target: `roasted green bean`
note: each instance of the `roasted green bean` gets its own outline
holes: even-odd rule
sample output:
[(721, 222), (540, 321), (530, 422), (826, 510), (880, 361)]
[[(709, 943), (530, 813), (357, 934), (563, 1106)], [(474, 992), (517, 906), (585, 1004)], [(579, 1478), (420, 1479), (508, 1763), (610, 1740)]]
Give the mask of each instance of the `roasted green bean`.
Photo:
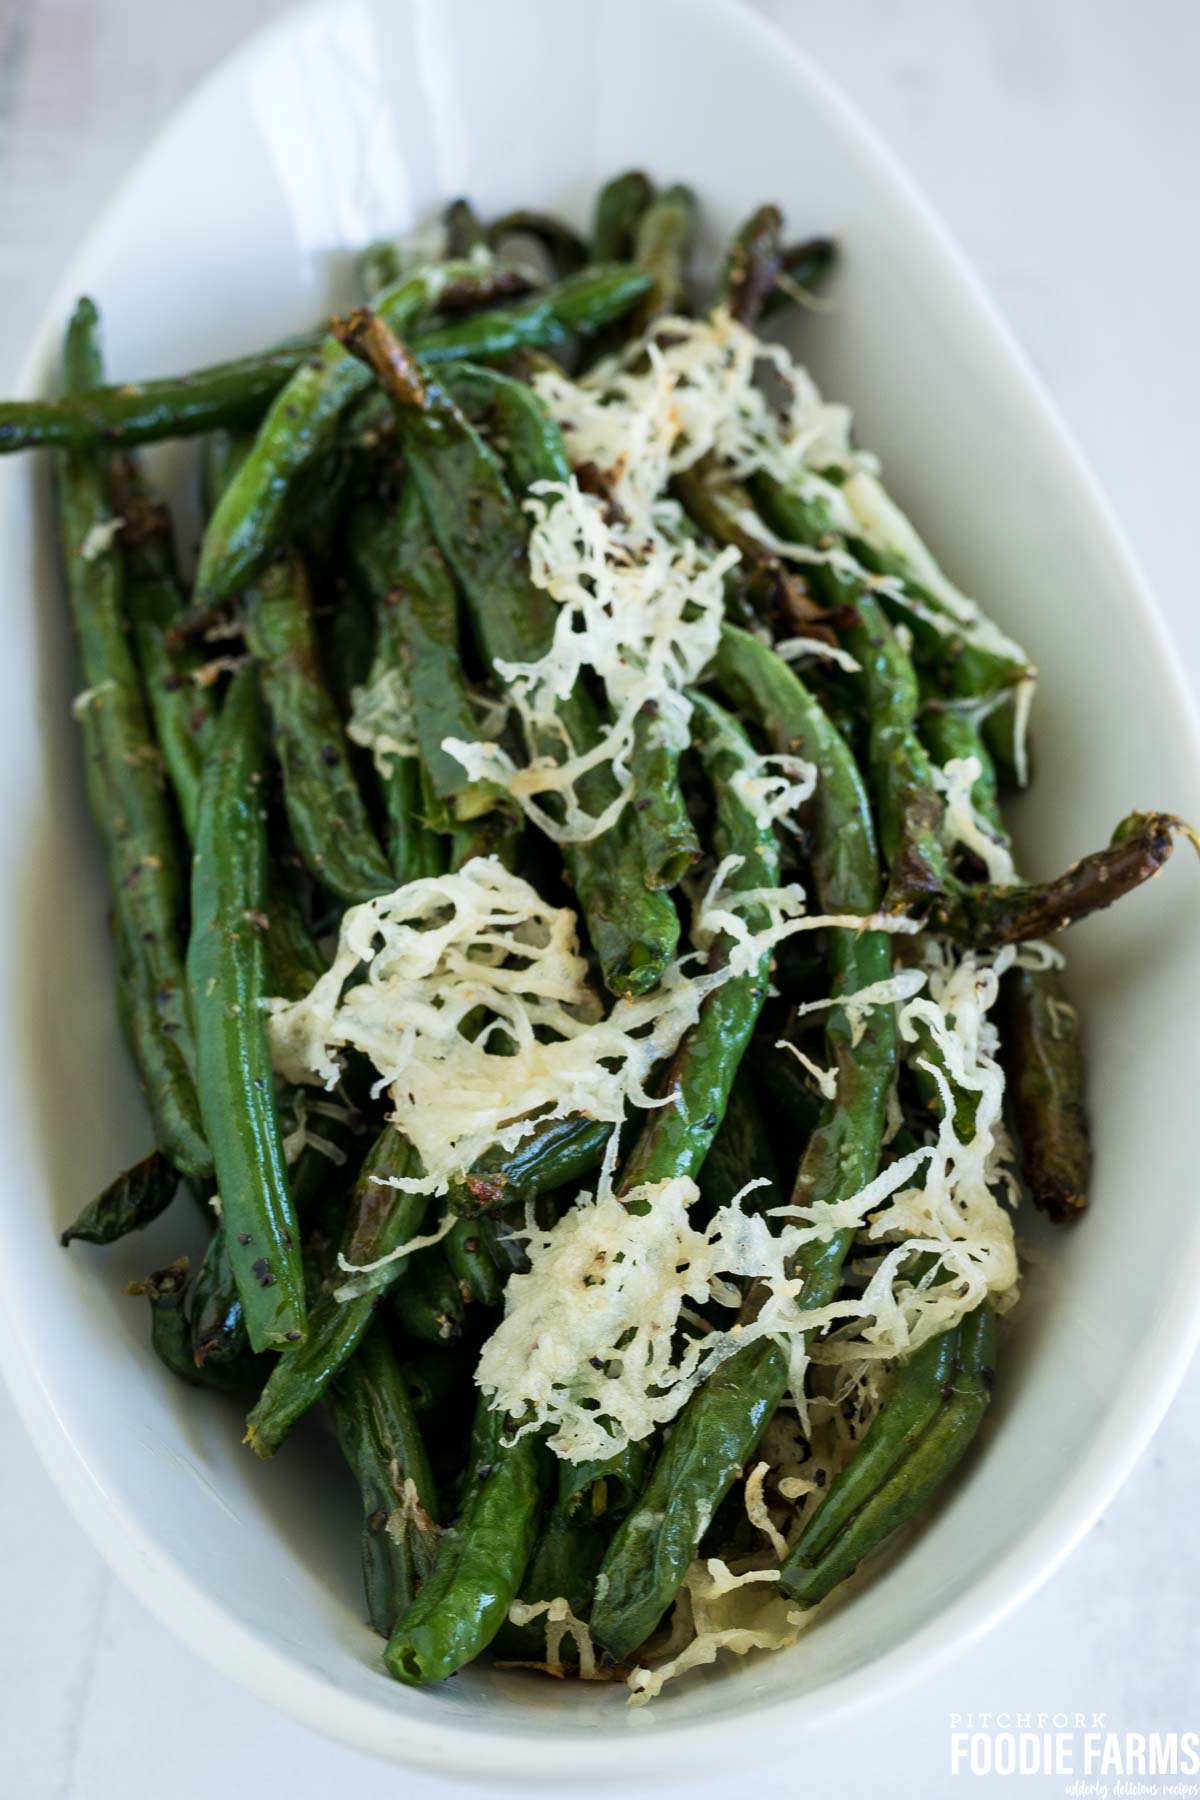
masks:
[(287, 1180), (262, 1003), (266, 995), (261, 924), (267, 899), (267, 847), (262, 790), (265, 726), (254, 672), (243, 669), (233, 680), (217, 722), (201, 781), (192, 880), (192, 931), (187, 960), (188, 991), (196, 1032), (200, 1102), (213, 1157), (227, 1243), (253, 1349), (277, 1348), (304, 1337), (305, 1308), (297, 1226)]
[[(370, 386), (366, 369), (332, 336), (323, 341), (316, 362), (297, 369), (263, 423), (251, 453), (222, 497), (206, 531), (197, 578), (197, 599), (202, 606), (228, 597), (243, 585), (286, 536), (286, 523), (299, 503), (304, 482), (335, 440), (347, 407)], [(548, 293), (504, 311), (481, 314), (460, 322), (415, 333), (412, 346), (429, 366), (444, 360), (503, 355), (523, 346), (557, 342), (569, 330), (595, 328), (632, 306), (647, 285), (639, 271), (617, 268), (585, 272)], [(419, 270), (376, 298), (377, 309), (390, 328), (404, 333), (437, 298), (448, 279), (487, 282), (488, 272), (467, 263)]]
[(61, 1243), (65, 1246), (74, 1241), (104, 1245), (113, 1243), (129, 1233), (143, 1228), (160, 1215), (173, 1199), (179, 1184), (178, 1174), (161, 1151), (155, 1150), (114, 1179), (97, 1198), (90, 1202), (61, 1234)]
[[(183, 1176), (205, 1181), (213, 1170), (201, 1123), (195, 1076), (195, 1051), (185, 998), (182, 933), (184, 898), (178, 838), (160, 778), (160, 763), (126, 629), (120, 554), (113, 540), (118, 522), (107, 504), (104, 459), (89, 449), (75, 449), (64, 454), (59, 473), (59, 524), (83, 689), (73, 705), (83, 738), (89, 805), (103, 848), (112, 897), (118, 962), (125, 994), (124, 1014), (159, 1147)], [(97, 384), (101, 372), (98, 317), (91, 300), (78, 304), (67, 333), (63, 370), (68, 393), (81, 395)]]
[(437, 1541), (437, 1499), (432, 1473), (405, 1376), (377, 1325), (367, 1335), (329, 1390), (339, 1444), (358, 1482), (362, 1498), (361, 1559), (370, 1623), (382, 1636), (389, 1637), (399, 1617), (411, 1603), (433, 1564)]

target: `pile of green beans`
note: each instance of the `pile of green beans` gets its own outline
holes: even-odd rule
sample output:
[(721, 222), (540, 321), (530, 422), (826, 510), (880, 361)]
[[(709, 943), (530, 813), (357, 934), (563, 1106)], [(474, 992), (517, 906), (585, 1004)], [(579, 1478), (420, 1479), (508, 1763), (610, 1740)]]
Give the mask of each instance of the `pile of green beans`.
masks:
[[(526, 208), (489, 223), (459, 199), (444, 214), (444, 261), (403, 241), (374, 244), (359, 264), (367, 306), (307, 337), (179, 378), (105, 386), (96, 306), (82, 299), (67, 328), (61, 396), (0, 405), (0, 453), (43, 445), (53, 452), (87, 791), (111, 891), (118, 1010), (145, 1093), (152, 1142), (61, 1234), (63, 1243), (107, 1244), (148, 1227), (162, 1240), (178, 1190), (191, 1191), (211, 1234), (195, 1269), (179, 1255), (129, 1289), (150, 1301), (152, 1347), (172, 1376), (248, 1409), (244, 1442), (267, 1458), (322, 1407), (358, 1498), (365, 1607), (390, 1675), (410, 1685), (440, 1681), (488, 1651), (505, 1662), (542, 1664), (545, 1630), (510, 1609), (561, 1600), (589, 1627), (601, 1674), (645, 1662), (697, 1556), (746, 1556), (739, 1488), (787, 1394), (790, 1360), (781, 1342), (752, 1335), (692, 1392), (671, 1424), (603, 1461), (556, 1461), (536, 1418), (508, 1419), (474, 1389), (474, 1362), (526, 1260), (526, 1225), (552, 1226), (615, 1154), (617, 1195), (688, 1177), (703, 1219), (761, 1178), (752, 1208), (838, 1207), (951, 1114), (959, 1136), (973, 1136), (978, 1095), (954, 1083), (927, 1028), (903, 1042), (892, 1003), (850, 1009), (843, 997), (889, 980), (897, 953), (883, 913), (906, 913), (961, 954), (1045, 938), (1156, 874), (1182, 825), (1166, 813), (1131, 813), (1106, 846), (1050, 881), (999, 886), (948, 829), (946, 765), (974, 756), (976, 821), (1007, 849), (999, 797), (1013, 765), (1010, 698), (1025, 664), (971, 637), (906, 565), (840, 528), (828, 489), (696, 463), (670, 486), (679, 532), (738, 551), (715, 657), (691, 693), (691, 744), (666, 748), (650, 705), (631, 727), (633, 800), (598, 838), (557, 847), (528, 823), (503, 782), (470, 779), (445, 745), (503, 714), (509, 670), (542, 657), (556, 632), (555, 602), (531, 577), (525, 497), (537, 483), (604, 482), (593, 464), (577, 469), (530, 376), (549, 361), (575, 372), (700, 304), (753, 331), (827, 276), (837, 258), (830, 238), (788, 243), (778, 207), (758, 206), (734, 236), (707, 293), (695, 280), (701, 212), (692, 190), (627, 171), (601, 189), (588, 233)], [(485, 855), (576, 908), (591, 970), (613, 1006), (656, 989), (682, 943), (685, 881), (717, 866), (748, 930), (770, 923), (761, 893), (799, 874), (821, 910), (857, 921), (736, 964), (727, 936), (705, 946), (709, 971), (726, 971), (656, 1078), (658, 1102), (623, 1121), (535, 1116), (516, 1149), (493, 1145), (435, 1201), (407, 1186), (423, 1165), (352, 1056), (334, 1093), (292, 1089), (271, 1068), (266, 1005), (313, 989), (344, 910)], [(996, 1379), (997, 1319), (986, 1302), (885, 1371), (877, 1412), (818, 1499), (787, 1516), (779, 1588), (796, 1607), (817, 1605), (934, 1497), (976, 1439)], [(1011, 961), (996, 1012), (1018, 1161), (1028, 1197), (1055, 1222), (1086, 1209), (1090, 1164), (1081, 1029), (1055, 961)], [(208, 520), (194, 579), (182, 574), (169, 513), (138, 462), (137, 445), (200, 435)], [(830, 1227), (788, 1265), (802, 1306), (819, 1308), (862, 1285), (856, 1230)], [(523, 746), (529, 759), (598, 746), (612, 715), (603, 692), (582, 680)], [(818, 778), (798, 817), (773, 822), (749, 796), (762, 755), (804, 758)], [(360, 693), (391, 684), (409, 695), (408, 742), (370, 758), (355, 716)], [(802, 679), (777, 645), (798, 631), (843, 655)], [(598, 814), (618, 789), (600, 760), (579, 784), (582, 803)], [(746, 1279), (737, 1320), (754, 1324), (767, 1290)], [(829, 996), (817, 1039), (803, 1037), (804, 1002)], [(820, 1057), (821, 1081), (777, 1047), (781, 1038)]]

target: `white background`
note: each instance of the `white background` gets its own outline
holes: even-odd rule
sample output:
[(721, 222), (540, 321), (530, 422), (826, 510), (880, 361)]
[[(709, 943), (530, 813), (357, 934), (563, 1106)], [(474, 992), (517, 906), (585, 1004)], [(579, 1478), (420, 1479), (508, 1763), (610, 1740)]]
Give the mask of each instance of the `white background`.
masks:
[[(1194, 690), (1200, 692), (1200, 622), (1194, 542), (1200, 523), (1196, 422), (1200, 400), (1200, 237), (1198, 233), (1200, 6), (1186, 0), (759, 0), (767, 13), (838, 77), (908, 163), (983, 272), (1114, 499), (1168, 618)], [(355, 1800), (480, 1792), (405, 1776), (316, 1738), (271, 1713), (195, 1659), (121, 1589), (65, 1512), (0, 1391), (0, 1793), (15, 1800), (209, 1800), (213, 1796), (354, 1794)], [(949, 1772), (949, 1715), (974, 1711), (1102, 1712), (1118, 1731), (1200, 1728), (1197, 1491), (1200, 1474), (1200, 1374), (1194, 1370), (1139, 1470), (1070, 1563), (1015, 1617), (955, 1667), (845, 1735), (798, 1745), (794, 1759), (752, 1783), (755, 1796), (936, 1797), (974, 1788)], [(251, 26), (284, 10), (273, 0), (0, 0), (0, 390), (9, 381), (59, 272), (118, 180), (177, 101)], [(691, 1794), (737, 1796), (751, 1786), (727, 1770)], [(1023, 1794), (1062, 1793), (1062, 1780), (988, 1780)]]

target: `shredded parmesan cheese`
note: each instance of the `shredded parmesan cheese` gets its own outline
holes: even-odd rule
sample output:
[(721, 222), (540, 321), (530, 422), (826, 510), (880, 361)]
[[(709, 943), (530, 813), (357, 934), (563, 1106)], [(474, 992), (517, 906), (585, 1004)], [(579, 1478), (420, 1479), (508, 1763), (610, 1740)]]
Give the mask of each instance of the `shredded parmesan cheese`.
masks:
[(72, 702), (72, 714), (77, 719), (82, 719), (87, 710), (108, 691), (116, 691), (117, 683), (110, 678), (90, 688), (83, 690), (75, 696)]
[[(739, 554), (733, 548), (715, 554), (664, 529), (671, 503), (653, 504), (629, 514), (580, 489), (574, 477), (567, 484), (537, 483), (526, 503), (534, 521), (530, 541), (531, 578), (559, 604), (552, 648), (534, 664), (496, 664), (529, 740), (558, 740), (562, 757), (542, 756), (520, 769), (501, 746), (447, 739), (444, 747), (462, 763), (471, 779), (501, 780), (542, 830), (558, 842), (588, 840), (609, 828), (633, 791), (628, 763), (637, 716), (647, 705), (654, 710), (655, 729), (671, 748), (686, 748), (691, 707), (680, 691), (696, 680), (715, 652), (723, 610), (722, 578)], [(555, 706), (576, 688), (586, 668), (602, 681), (614, 718), (597, 745), (585, 752), (567, 740)], [(590, 815), (577, 797), (576, 784), (601, 763), (611, 768), (619, 793), (600, 814)], [(561, 817), (538, 802), (545, 793), (559, 796)]]
[[(372, 1291), (381, 1284), (370, 1279), (377, 1272), (395, 1262), (409, 1257), (421, 1250), (433, 1247), (447, 1236), (457, 1221), (457, 1215), (448, 1209), (433, 1232), (416, 1235), (383, 1256), (365, 1264), (351, 1264), (340, 1250), (337, 1257), (339, 1269), (358, 1278), (342, 1284), (334, 1291), (335, 1299), (343, 1303)], [(400, 1186), (401, 1182), (395, 1178), (372, 1177), (374, 1184), (382, 1186)]]
[(779, 824), (793, 830), (799, 829), (794, 816), (815, 791), (817, 774), (815, 766), (794, 755), (784, 753), (761, 755), (751, 754), (742, 767), (731, 778), (729, 786), (744, 802), (760, 830)]
[(564, 1669), (561, 1654), (563, 1638), (569, 1635), (574, 1642), (578, 1660), (578, 1672), (581, 1679), (590, 1680), (596, 1678), (596, 1659), (589, 1628), (586, 1622), (575, 1617), (566, 1598), (560, 1596), (550, 1600), (533, 1603), (514, 1601), (509, 1608), (508, 1618), (514, 1625), (523, 1626), (544, 1615), (546, 1619), (546, 1665), (550, 1671), (562, 1673)]
[(820, 1612), (820, 1607), (801, 1609), (776, 1590), (777, 1571), (751, 1571), (751, 1580), (730, 1584), (715, 1578), (710, 1565), (696, 1561), (688, 1568), (676, 1607), (676, 1633), (684, 1639), (684, 1647), (653, 1668), (636, 1668), (628, 1678), (631, 1705), (643, 1705), (657, 1696), (668, 1682), (715, 1661), (722, 1649), (740, 1656), (756, 1650), (777, 1650), (790, 1647)]
[(801, 1065), (812, 1078), (823, 1098), (830, 1101), (836, 1097), (837, 1085), (837, 1070), (821, 1068), (797, 1046), (788, 1040), (776, 1040), (775, 1048), (789, 1052)]
[(79, 553), (84, 561), (90, 562), (95, 560), (111, 548), (117, 536), (125, 527), (124, 517), (116, 516), (95, 523), (90, 527), (80, 546)]
[[(548, 906), (532, 886), (493, 858), (474, 858), (458, 872), (419, 880), (344, 913), (334, 962), (303, 1000), (269, 1002), (272, 1057), (285, 1079), (334, 1086), (341, 1075), (339, 1052), (350, 1047), (366, 1055), (378, 1073), (375, 1091), (389, 1090), (393, 1121), (421, 1158), (422, 1173), (388, 1178), (403, 1191), (440, 1195), (490, 1148), (513, 1149), (544, 1119), (580, 1114), (619, 1125), (629, 1105), (644, 1109), (667, 1103), (646, 1091), (653, 1065), (673, 1052), (709, 992), (730, 978), (756, 969), (770, 948), (797, 932), (835, 927), (915, 933), (919, 923), (896, 915), (807, 915), (801, 887), (727, 890), (740, 858), (725, 859), (698, 907), (691, 934), (698, 953), (706, 953), (720, 935), (731, 943), (722, 968), (690, 974), (691, 954), (669, 965), (658, 988), (649, 995), (616, 1003), (607, 1015), (587, 981), (573, 910)], [(894, 996), (874, 989), (844, 1001), (850, 1012)], [(741, 915), (748, 907), (763, 907), (769, 922), (756, 932)], [(617, 1146), (614, 1133), (601, 1177), (601, 1194), (607, 1190)], [(897, 976), (896, 994), (907, 990), (913, 976)]]
[[(910, 993), (898, 1012), (901, 1035), (912, 1041), (920, 1025), (929, 1034), (941, 1061), (924, 1063), (943, 1093), (943, 1117), (934, 1141), (901, 1157), (848, 1199), (774, 1208), (769, 1218), (745, 1211), (739, 1194), (700, 1231), (688, 1217), (697, 1187), (682, 1179), (579, 1202), (549, 1230), (527, 1225), (530, 1270), (507, 1283), (505, 1317), (482, 1351), (475, 1379), (494, 1407), (525, 1420), (518, 1433), (547, 1427), (551, 1447), (566, 1461), (611, 1455), (676, 1415), (689, 1394), (739, 1347), (770, 1336), (789, 1348), (792, 1396), (805, 1417), (805, 1376), (810, 1360), (845, 1365), (855, 1386), (867, 1381), (867, 1364), (908, 1355), (988, 1298), (1002, 1311), (1016, 1302), (1018, 1269), (1011, 1219), (1001, 1197), (1010, 1195), (1009, 1148), (1000, 1119), (1004, 1077), (995, 1059), (996, 1031), (987, 1015), (1013, 951), (957, 958), (931, 943), (921, 945), (926, 969), (901, 971), (929, 991)], [(847, 1229), (883, 1252), (863, 1291), (808, 1309), (798, 1303), (804, 1282), (792, 1272), (803, 1246)], [(766, 1297), (753, 1321), (699, 1334), (680, 1331), (688, 1307), (739, 1305), (738, 1279), (761, 1282)], [(976, 1096), (972, 1139), (959, 1140), (950, 1085)], [(917, 1256), (929, 1264), (918, 1279), (909, 1273)], [(832, 1335), (810, 1345), (811, 1334), (833, 1327)]]
[[(879, 592), (892, 593), (941, 632), (955, 633), (1024, 664), (1024, 654), (942, 575), (923, 543), (876, 479), (874, 458), (851, 451), (849, 411), (823, 399), (808, 373), (780, 345), (765, 343), (719, 307), (701, 320), (670, 316), (576, 382), (555, 369), (534, 376), (535, 391), (561, 426), (572, 466), (600, 471), (602, 492), (584, 491), (577, 480), (535, 483), (524, 502), (532, 520), (529, 555), (531, 577), (558, 605), (552, 645), (537, 661), (497, 664), (528, 741), (541, 747), (523, 767), (497, 742), (444, 741), (471, 779), (502, 783), (544, 832), (559, 843), (591, 840), (610, 828), (634, 792), (630, 761), (637, 717), (652, 714), (663, 740), (676, 750), (687, 746), (690, 705), (685, 693), (713, 656), (724, 610), (724, 580), (741, 553), (733, 546), (715, 552), (694, 538), (668, 491), (671, 478), (705, 461), (719, 479), (735, 483), (761, 472), (823, 504), (835, 530), (889, 551), (933, 602), (928, 604), (899, 577), (872, 576), (846, 547), (786, 544), (753, 515), (733, 517), (780, 556), (807, 563), (829, 562)], [(602, 686), (610, 715), (595, 746), (572, 744), (556, 709), (586, 675)], [(579, 797), (581, 778), (603, 765), (616, 781), (613, 798), (592, 814)], [(856, 661), (839, 648), (800, 637), (782, 645), (785, 656), (821, 655), (853, 671)]]
[(960, 844), (978, 856), (986, 868), (989, 883), (1002, 887), (1015, 885), (1017, 878), (1011, 852), (980, 817), (972, 801), (972, 790), (983, 771), (978, 757), (953, 758), (942, 768), (932, 765), (933, 778), (945, 796), (945, 831), (949, 842)]
[[(746, 1478), (744, 1489), (744, 1503), (748, 1521), (766, 1536), (776, 1557), (782, 1560), (787, 1551), (787, 1541), (771, 1519), (764, 1494), (764, 1482), (769, 1470), (769, 1464), (760, 1460)], [(760, 1578), (769, 1578), (768, 1572), (758, 1572)]]
[(971, 641), (1017, 663), (1028, 663), (1025, 652), (980, 611), (979, 607), (948, 580), (907, 518), (873, 474), (860, 467), (847, 478), (840, 491), (855, 520), (856, 534), (878, 550), (900, 560), (915, 582), (971, 635)]
[[(680, 508), (665, 495), (670, 478), (711, 453), (733, 475), (765, 467), (792, 480), (811, 462), (848, 457), (848, 412), (823, 402), (807, 374), (779, 346), (767, 346), (720, 309), (704, 320), (671, 318), (575, 383), (556, 370), (538, 373), (534, 387), (562, 427), (572, 465), (600, 468), (609, 495), (584, 492), (576, 481), (536, 484), (525, 502), (531, 518), (530, 575), (559, 605), (552, 647), (535, 663), (498, 665), (529, 739), (558, 746), (522, 768), (497, 744), (445, 741), (471, 778), (501, 781), (547, 834), (561, 843), (591, 839), (610, 827), (633, 792), (629, 760), (638, 713), (652, 707), (658, 732), (675, 749), (686, 746), (691, 708), (682, 691), (696, 680), (714, 653), (723, 612), (723, 581), (740, 554), (734, 547), (712, 552), (683, 530)], [(555, 705), (573, 690), (585, 670), (602, 683), (612, 715), (599, 743), (588, 751), (567, 741)], [(589, 814), (576, 793), (580, 778), (602, 764), (612, 771), (618, 791), (601, 813)], [(786, 396), (786, 423), (756, 382), (756, 371), (769, 362)], [(549, 810), (539, 798), (557, 797)]]
[(855, 657), (842, 647), (824, 640), (805, 636), (797, 636), (777, 641), (773, 646), (777, 655), (789, 663), (801, 661), (810, 658), (829, 661), (849, 673), (860, 673), (861, 666)]
[(418, 755), (411, 699), (406, 672), (399, 665), (373, 669), (367, 683), (353, 688), (351, 696), (351, 713), (346, 725), (346, 735), (356, 744), (371, 751), (377, 771), (386, 780), (390, 778), (394, 759)]
[[(688, 979), (677, 963), (653, 995), (615, 1005), (607, 1017), (588, 983), (573, 911), (547, 905), (530, 885), (493, 859), (474, 859), (456, 873), (427, 878), (345, 912), (334, 962), (302, 1001), (271, 1001), (270, 1034), (275, 1065), (289, 1080), (334, 1085), (341, 1074), (337, 1051), (351, 1046), (368, 1056), (391, 1100), (393, 1121), (419, 1154), (424, 1173), (392, 1179), (404, 1191), (439, 1193), (492, 1146), (513, 1150), (541, 1119), (578, 1113), (619, 1124), (628, 1102), (644, 1108), (657, 1103), (644, 1086), (653, 1064), (671, 1053), (696, 1014), (713, 978)], [(482, 1009), (488, 1022), (474, 1037), (467, 1035)]]
[(399, 1494), (398, 1504), (389, 1514), (385, 1523), (386, 1532), (393, 1543), (402, 1548), (408, 1543), (413, 1532), (427, 1540), (431, 1546), (436, 1546), (442, 1530), (421, 1503), (415, 1481), (410, 1477), (401, 1477), (399, 1464), (394, 1458), (390, 1464), (389, 1475), (393, 1490)]

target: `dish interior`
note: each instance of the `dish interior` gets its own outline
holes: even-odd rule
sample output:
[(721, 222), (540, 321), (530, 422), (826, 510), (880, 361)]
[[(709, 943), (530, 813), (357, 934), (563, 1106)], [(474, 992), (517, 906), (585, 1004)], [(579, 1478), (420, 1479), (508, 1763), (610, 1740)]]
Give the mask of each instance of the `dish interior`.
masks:
[[(635, 1718), (618, 1690), (474, 1671), (431, 1693), (399, 1690), (378, 1669), (378, 1642), (361, 1622), (354, 1493), (320, 1428), (304, 1431), (267, 1465), (240, 1448), (237, 1411), (176, 1387), (150, 1356), (143, 1305), (122, 1298), (122, 1284), (201, 1241), (186, 1204), (110, 1253), (59, 1249), (56, 1234), (107, 1177), (145, 1150), (148, 1128), (116, 1027), (100, 862), (86, 815), (70, 709), (74, 678), (55, 555), (49, 468), (27, 458), (3, 465), (5, 654), (0, 672), (7, 755), (0, 972), (7, 1011), (3, 1287), (7, 1368), (29, 1419), (81, 1516), (140, 1591), (217, 1662), (326, 1728), (413, 1760), (484, 1769), (494, 1736), (531, 1739), (524, 1772), (551, 1772), (557, 1735), (588, 1734), (611, 1745), (611, 1771), (645, 1765), (668, 1735), (700, 1754), (709, 1733), (758, 1705), (790, 1704), (789, 1728), (819, 1721), (926, 1666), (1037, 1578), (1081, 1529), (1161, 1410), (1188, 1344), (1199, 1231), (1190, 1193), (1194, 996), (1200, 989), (1193, 874), (1181, 855), (1164, 880), (1071, 936), (1071, 982), (1085, 1017), (1098, 1166), (1091, 1217), (1058, 1234), (1025, 1217), (1019, 1231), (1039, 1253), (1002, 1349), (996, 1405), (977, 1454), (925, 1527), (790, 1652), (694, 1675)], [(983, 302), (917, 201), (837, 99), (752, 20), (723, 6), (622, 0), (565, 10), (540, 0), (498, 7), (354, 2), (297, 14), (241, 55), (179, 118), (107, 215), (70, 276), (28, 373), (31, 390), (52, 386), (54, 347), (73, 293), (86, 287), (102, 304), (114, 378), (151, 376), (269, 343), (353, 298), (352, 253), (376, 234), (403, 229), (460, 192), (487, 213), (530, 202), (582, 221), (597, 182), (632, 164), (697, 188), (710, 257), (753, 203), (777, 199), (796, 235), (833, 229), (845, 243), (834, 312), (802, 316), (791, 337), (828, 394), (848, 401), (892, 488), (956, 580), (1035, 653), (1044, 677), (1035, 713), (1036, 785), (1014, 815), (1023, 866), (1043, 875), (1101, 841), (1128, 809), (1152, 804), (1200, 817), (1195, 738), (1163, 645), (1101, 506)], [(196, 529), (190, 453), (156, 456), (191, 549)]]

